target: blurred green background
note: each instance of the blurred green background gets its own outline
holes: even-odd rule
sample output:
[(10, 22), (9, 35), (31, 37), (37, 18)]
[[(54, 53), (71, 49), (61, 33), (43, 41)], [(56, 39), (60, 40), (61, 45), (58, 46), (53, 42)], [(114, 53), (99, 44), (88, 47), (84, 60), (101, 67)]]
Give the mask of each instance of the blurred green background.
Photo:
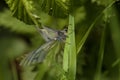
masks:
[[(120, 80), (120, 14), (120, 1), (108, 0), (109, 1), (99, 0), (71, 0), (71, 3), (75, 3), (73, 5), (72, 11), (71, 11), (75, 18), (75, 29), (76, 47), (78, 52), (77, 57), (76, 79), (77, 80)], [(41, 72), (45, 73), (45, 75), (41, 74), (37, 74), (37, 67), (27, 67), (23, 68), (19, 66), (19, 63), (22, 58), (22, 55), (30, 52), (39, 46), (44, 43), (44, 41), (39, 34), (35, 28), (34, 25), (30, 25), (26, 24), (26, 21), (19, 20), (16, 18), (12, 16), (12, 13), (4, 0), (0, 0), (0, 80), (35, 80), (39, 80), (41, 79), (36, 77), (41, 76), (43, 76), (41, 80), (56, 80), (56, 78), (54, 78), (54, 70), (52, 74), (52, 71), (50, 76), (47, 72), (44, 72), (44, 65), (40, 68)], [(41, 13), (42, 17), (42, 21), (44, 24), (56, 29), (61, 29), (64, 27), (63, 26), (67, 25), (67, 18), (65, 18), (67, 11), (66, 13), (66, 8), (62, 7), (64, 8), (61, 8), (63, 12), (60, 13), (58, 10), (53, 14), (49, 13), (50, 17), (46, 14)], [(45, 12), (48, 13), (47, 9), (45, 7)], [(60, 17), (59, 19), (54, 19), (57, 17)], [(38, 11), (34, 13), (39, 13), (39, 8)], [(36, 5), (37, 7), (38, 8), (40, 6)], [(61, 19), (61, 17), (62, 16), (64, 19)], [(55, 18), (54, 18), (50, 16), (54, 16)], [(40, 0), (38, 0), (39, 2), (40, 4)]]

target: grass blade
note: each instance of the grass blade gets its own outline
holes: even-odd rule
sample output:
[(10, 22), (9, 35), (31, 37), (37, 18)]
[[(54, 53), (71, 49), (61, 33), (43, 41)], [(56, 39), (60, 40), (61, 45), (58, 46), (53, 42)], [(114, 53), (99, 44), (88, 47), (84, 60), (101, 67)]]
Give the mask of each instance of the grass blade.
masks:
[(96, 71), (94, 78), (94, 80), (101, 80), (101, 71), (103, 59), (104, 54), (105, 40), (105, 34), (106, 30), (105, 32), (106, 28), (107, 27), (104, 27), (101, 38), (100, 46), (99, 51), (97, 64)]
[[(115, 16), (111, 18), (110, 21), (110, 26), (111, 34), (113, 42), (115, 49), (117, 60), (119, 60), (120, 58), (120, 26), (118, 18), (118, 16), (116, 16), (117, 14), (118, 15), (115, 8), (113, 8), (115, 7), (111, 8), (111, 12), (109, 13), (115, 12), (115, 15)], [(119, 65), (118, 71), (118, 76), (119, 74), (118, 79), (119, 80), (120, 80), (120, 62), (118, 62), (118, 67)]]
[(88, 37), (91, 31), (96, 23), (100, 18), (105, 11), (109, 9), (107, 8), (110, 8), (113, 4), (114, 3), (116, 2), (114, 1), (112, 2), (110, 2), (112, 3), (108, 5), (98, 16), (98, 17), (95, 18), (95, 19), (88, 29), (83, 37), (79, 42), (77, 50), (77, 54), (80, 52), (83, 46), (86, 41), (86, 40)]
[[(76, 72), (76, 50), (75, 39), (74, 26), (74, 17), (71, 15), (69, 15), (69, 20), (68, 33), (70, 33), (68, 36), (68, 38), (66, 40), (67, 43), (65, 44), (65, 48), (63, 60), (63, 68), (67, 73), (68, 71), (68, 78), (71, 80), (75, 80)], [(72, 34), (71, 32), (72, 29)]]

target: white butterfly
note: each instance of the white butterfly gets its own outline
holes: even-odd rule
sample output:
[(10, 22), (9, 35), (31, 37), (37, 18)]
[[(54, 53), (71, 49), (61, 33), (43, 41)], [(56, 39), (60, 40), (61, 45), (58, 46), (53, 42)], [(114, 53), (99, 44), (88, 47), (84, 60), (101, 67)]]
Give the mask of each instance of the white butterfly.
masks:
[(39, 29), (37, 26), (37, 29), (40, 33), (42, 37), (43, 37), (46, 42), (46, 43), (41, 46), (37, 49), (28, 54), (21, 62), (20, 65), (25, 66), (26, 65), (30, 65), (38, 63), (43, 62), (43, 61), (45, 58), (48, 52), (54, 47), (55, 47), (55, 43), (58, 42), (62, 43), (60, 42), (62, 42), (63, 44), (67, 36), (66, 31), (67, 33), (67, 29), (61, 30), (54, 30), (47, 27), (43, 27), (43, 29)]

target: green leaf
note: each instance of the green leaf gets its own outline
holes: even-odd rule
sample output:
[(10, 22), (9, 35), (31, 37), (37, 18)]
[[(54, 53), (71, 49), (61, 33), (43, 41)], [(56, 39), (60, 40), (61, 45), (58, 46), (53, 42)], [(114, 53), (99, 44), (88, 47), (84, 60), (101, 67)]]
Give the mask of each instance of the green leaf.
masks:
[(75, 40), (74, 25), (74, 17), (71, 15), (69, 15), (69, 19), (68, 34), (68, 38), (66, 40), (65, 48), (64, 52), (63, 61), (63, 68), (68, 74), (68, 79), (73, 80), (75, 80), (76, 72), (76, 47)]
[(33, 24), (34, 20), (32, 19), (34, 19), (32, 15), (34, 11), (34, 8), (32, 3), (34, 2), (31, 0), (5, 0), (8, 5), (9, 6), (11, 11), (12, 11), (13, 16), (14, 16), (28, 24)]
[[(36, 0), (38, 1), (30, 0), (5, 0), (8, 5), (9, 6), (11, 11), (12, 11), (13, 16), (14, 16), (20, 20), (28, 24), (34, 24), (39, 25), (39, 22), (40, 24), (42, 20), (39, 19), (43, 19), (41, 17), (45, 15), (45, 13), (49, 14), (51, 16), (58, 17), (62, 18), (67, 16), (68, 14), (69, 7), (68, 5), (68, 1), (56, 0)], [(42, 13), (45, 12), (44, 14)]]
[(11, 12), (8, 10), (4, 10), (4, 12), (0, 12), (0, 27), (4, 26), (5, 29), (9, 29), (9, 31), (14, 32), (21, 34), (34, 34), (36, 31), (34, 27), (35, 26), (30, 25), (26, 25), (26, 24), (20, 21), (15, 18), (14, 19), (11, 15)]
[(62, 17), (60, 18), (65, 17), (69, 14), (68, 13), (69, 8), (68, 3), (69, 3), (68, 0), (65, 1), (61, 0), (42, 0), (40, 1), (42, 10), (48, 14), (55, 17)]

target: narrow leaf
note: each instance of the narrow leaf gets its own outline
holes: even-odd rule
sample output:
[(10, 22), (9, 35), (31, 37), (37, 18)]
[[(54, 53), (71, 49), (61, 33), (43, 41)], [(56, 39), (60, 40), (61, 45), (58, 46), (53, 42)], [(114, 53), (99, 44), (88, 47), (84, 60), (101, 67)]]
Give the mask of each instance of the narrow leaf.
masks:
[(76, 72), (76, 49), (75, 40), (74, 25), (74, 17), (71, 15), (69, 15), (69, 19), (68, 34), (68, 38), (66, 40), (65, 48), (63, 62), (63, 68), (67, 73), (68, 71), (68, 78), (71, 80), (75, 80)]

